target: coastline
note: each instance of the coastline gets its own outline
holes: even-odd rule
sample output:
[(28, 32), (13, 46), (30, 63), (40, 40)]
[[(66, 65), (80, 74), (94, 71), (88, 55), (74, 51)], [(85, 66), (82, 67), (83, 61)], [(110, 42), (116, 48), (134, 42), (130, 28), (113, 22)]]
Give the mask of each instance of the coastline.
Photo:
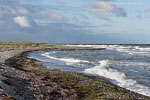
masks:
[[(117, 86), (109, 82), (105, 79), (98, 76), (94, 76), (82, 74), (81, 73), (69, 72), (65, 72), (56, 70), (52, 70), (48, 69), (44, 66), (43, 67), (43, 62), (34, 59), (28, 58), (25, 56), (29, 53), (34, 52), (46, 51), (53, 50), (78, 50), (76, 49), (57, 48), (49, 49), (51, 48), (45, 49), (35, 49), (23, 51), (16, 55), (8, 59), (6, 62), (8, 65), (28, 75), (28, 77), (31, 83), (29, 86), (33, 95), (32, 99), (28, 97), (28, 100), (32, 100), (36, 99), (45, 100), (49, 98), (59, 100), (65, 99), (66, 100), (150, 100), (150, 97), (145, 96), (137, 93), (132, 92), (123, 88)], [(25, 100), (25, 99), (26, 98), (22, 99)]]

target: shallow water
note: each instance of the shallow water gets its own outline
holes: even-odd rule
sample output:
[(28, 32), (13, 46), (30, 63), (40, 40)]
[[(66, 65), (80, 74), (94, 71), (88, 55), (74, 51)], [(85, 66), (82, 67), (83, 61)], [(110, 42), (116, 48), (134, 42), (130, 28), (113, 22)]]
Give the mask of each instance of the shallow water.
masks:
[(67, 45), (70, 46), (93, 47), (96, 48), (107, 48), (106, 50), (88, 51), (52, 51), (48, 52), (32, 53), (28, 56), (31, 58), (34, 58), (45, 62), (45, 65), (50, 69), (56, 69), (64, 71), (80, 72), (85, 73), (98, 75), (107, 78), (113, 83), (117, 85), (125, 88), (135, 92), (149, 96), (150, 96), (150, 49), (150, 45)]

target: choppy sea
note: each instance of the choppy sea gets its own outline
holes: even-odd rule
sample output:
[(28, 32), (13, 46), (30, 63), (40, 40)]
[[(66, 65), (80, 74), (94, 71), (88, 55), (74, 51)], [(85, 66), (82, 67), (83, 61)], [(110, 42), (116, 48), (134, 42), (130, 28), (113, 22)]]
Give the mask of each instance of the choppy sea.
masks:
[(48, 67), (50, 69), (55, 69), (65, 71), (78, 72), (95, 75), (98, 75), (106, 78), (111, 82), (117, 85), (132, 91), (149, 96), (150, 96), (150, 45), (66, 45), (69, 46), (85, 47), (102, 48), (106, 48), (106, 50), (99, 50), (79, 51), (53, 51), (45, 52), (33, 53), (29, 54), (28, 58), (33, 58), (39, 60), (46, 62), (45, 63), (44, 65)]

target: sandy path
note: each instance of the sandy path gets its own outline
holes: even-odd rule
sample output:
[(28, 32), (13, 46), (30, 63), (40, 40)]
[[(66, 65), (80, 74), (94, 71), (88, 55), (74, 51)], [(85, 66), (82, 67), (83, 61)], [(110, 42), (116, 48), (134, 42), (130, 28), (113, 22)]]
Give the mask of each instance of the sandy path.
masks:
[[(6, 63), (5, 65), (5, 60), (6, 60), (11, 57), (15, 56), (15, 55), (24, 51), (26, 50), (17, 49), (19, 50), (0, 51), (0, 100), (14, 100), (18, 99), (16, 100), (35, 100), (34, 96), (33, 95), (31, 84), (30, 79), (29, 81), (28, 74), (27, 76), (24, 72), (14, 69), (16, 68), (9, 67)], [(13, 99), (10, 97), (17, 98), (15, 99)]]
[(5, 51), (7, 50), (3, 51), (0, 51), (0, 63), (4, 63), (6, 59), (7, 59), (14, 56), (15, 55), (22, 52), (23, 51), (25, 50), (20, 50), (22, 49), (18, 50), (11, 50)]

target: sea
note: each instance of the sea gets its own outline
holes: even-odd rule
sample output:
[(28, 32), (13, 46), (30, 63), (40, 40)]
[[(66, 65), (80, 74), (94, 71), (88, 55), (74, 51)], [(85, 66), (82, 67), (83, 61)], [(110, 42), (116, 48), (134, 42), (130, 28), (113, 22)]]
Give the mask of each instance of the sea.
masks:
[(50, 69), (54, 69), (63, 71), (76, 72), (84, 73), (86, 74), (100, 76), (105, 78), (109, 81), (118, 86), (125, 88), (134, 92), (142, 94), (148, 96), (150, 96), (150, 45), (141, 45), (143, 44), (137, 45), (138, 44), (134, 45), (64, 45), (67, 46), (83, 47), (102, 48), (107, 48), (104, 50), (86, 50), (78, 51), (80, 50), (72, 51), (59, 51), (39, 52), (31, 53), (27, 56), (30, 58), (33, 58), (38, 60), (43, 61), (45, 66)]

